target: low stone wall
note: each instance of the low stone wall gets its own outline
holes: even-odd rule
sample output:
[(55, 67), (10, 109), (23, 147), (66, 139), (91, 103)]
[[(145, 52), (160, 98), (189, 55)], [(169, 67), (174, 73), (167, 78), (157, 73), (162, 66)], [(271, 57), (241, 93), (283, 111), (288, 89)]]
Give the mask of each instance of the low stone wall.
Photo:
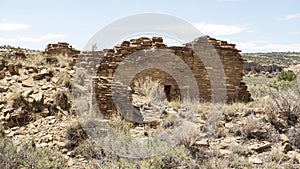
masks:
[(80, 54), (80, 51), (77, 50), (68, 44), (69, 43), (63, 42), (59, 42), (55, 44), (48, 44), (45, 50), (45, 53), (51, 55), (65, 55), (70, 57), (71, 56), (77, 55)]

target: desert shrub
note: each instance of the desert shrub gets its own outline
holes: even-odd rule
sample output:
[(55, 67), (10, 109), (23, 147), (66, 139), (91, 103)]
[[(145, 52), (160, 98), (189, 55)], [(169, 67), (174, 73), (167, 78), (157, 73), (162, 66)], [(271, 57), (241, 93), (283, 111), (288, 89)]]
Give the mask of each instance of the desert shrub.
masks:
[(272, 141), (274, 134), (274, 128), (270, 125), (266, 125), (266, 124), (264, 120), (265, 119), (257, 118), (253, 115), (251, 115), (247, 117), (246, 116), (245, 123), (242, 127), (237, 129), (242, 136), (246, 139), (255, 139)]
[(58, 91), (53, 94), (54, 102), (55, 105), (58, 106), (64, 110), (68, 110), (71, 106), (70, 99), (71, 101), (70, 97), (68, 93), (63, 91)]
[(225, 128), (221, 127), (217, 127), (215, 128), (214, 137), (218, 138), (225, 137), (228, 135), (228, 132)]
[(269, 84), (269, 86), (274, 88), (278, 90), (287, 90), (292, 86), (294, 81), (297, 77), (295, 73), (291, 71), (283, 71), (277, 76), (277, 80), (276, 80), (273, 82)]
[(231, 154), (227, 157), (223, 157), (213, 156), (207, 160), (202, 163), (200, 167), (200, 168), (211, 169), (219, 169), (244, 168), (252, 168), (251, 165), (245, 157), (237, 155), (238, 154)]
[(79, 67), (80, 68), (77, 68), (75, 73), (74, 76), (74, 80), (75, 84), (79, 84), (80, 85), (85, 86), (88, 84), (85, 84), (86, 80), (90, 79), (89, 78), (88, 73), (87, 75), (87, 70), (83, 68)]
[(1, 168), (6, 169), (28, 168), (45, 169), (51, 168), (52, 169), (57, 169), (66, 167), (66, 165), (65, 161), (60, 155), (51, 153), (51, 152), (43, 148), (38, 148), (33, 145), (27, 144), (23, 145), (19, 150), (10, 140), (6, 139), (0, 139), (0, 164)]
[(270, 90), (270, 96), (272, 99), (271, 103), (268, 107), (270, 111), (276, 114), (279, 114), (280, 117), (286, 120), (289, 125), (293, 125), (297, 123), (299, 119), (300, 111), (300, 85), (296, 83), (294, 83), (289, 89), (282, 91), (284, 90), (280, 90), (274, 91), (275, 90)]
[[(292, 86), (292, 82), (290, 81), (280, 80), (282, 81), (277, 80), (269, 84), (269, 86), (278, 90), (287, 90)], [(264, 91), (266, 91), (265, 89)]]
[(176, 111), (178, 112), (181, 106), (181, 103), (179, 99), (175, 99), (177, 100), (174, 100), (170, 102), (170, 106)]
[(245, 126), (244, 124), (242, 127), (242, 133), (245, 138), (254, 138), (255, 136), (254, 134), (253, 136), (253, 131), (256, 130), (260, 129), (262, 124), (259, 121), (259, 120), (252, 116), (248, 116), (246, 120)]
[(66, 137), (68, 140), (68, 144), (67, 142), (66, 148), (73, 149), (78, 146), (85, 140), (87, 139), (87, 136), (82, 127), (80, 123), (78, 122), (71, 124), (68, 128), (66, 132)]
[(187, 149), (183, 146), (178, 146), (169, 152), (165, 154), (152, 157), (153, 158), (145, 159), (137, 160), (137, 159), (133, 161), (133, 160), (121, 158), (115, 158), (111, 156), (109, 161), (106, 157), (98, 160), (94, 162), (93, 166), (96, 168), (111, 169), (138, 169), (136, 168), (145, 169), (155, 169), (162, 168), (166, 169), (175, 168), (199, 168), (197, 163), (196, 162), (192, 157)]
[(206, 116), (206, 121), (204, 125), (201, 130), (207, 135), (205, 136), (216, 136), (214, 137), (222, 136), (226, 135), (226, 131), (220, 131), (223, 129), (217, 129), (219, 125), (220, 120), (224, 119), (223, 113), (222, 113), (220, 105), (216, 104), (214, 106), (213, 104), (210, 111)]
[(198, 114), (199, 112), (199, 108), (200, 110), (199, 106), (199, 104), (200, 106), (199, 101), (188, 99), (183, 99), (181, 102), (180, 107), (181, 111), (179, 111), (180, 113), (179, 112), (180, 117), (185, 118), (183, 119), (187, 119), (191, 121), (195, 120), (194, 115), (194, 114)]
[(143, 168), (155, 169), (158, 168), (196, 168), (197, 164), (196, 164), (195, 160), (192, 159), (192, 157), (187, 149), (182, 145), (182, 146), (175, 147), (175, 148), (168, 153), (164, 155), (157, 156), (151, 159), (142, 161), (140, 164), (140, 167)]
[(24, 97), (22, 95), (20, 90), (16, 89), (14, 90), (13, 91), (13, 92), (7, 95), (6, 101), (10, 103), (8, 104), (11, 104), (13, 108), (17, 108), (22, 107), (27, 104)]
[(20, 164), (21, 163), (17, 160), (20, 158), (20, 154), (18, 153), (17, 152), (17, 147), (12, 144), (12, 142), (7, 139), (2, 139), (1, 137), (0, 142), (0, 164), (1, 168), (7, 169), (11, 169), (18, 168), (18, 167)]
[(290, 143), (294, 146), (298, 148), (300, 148), (300, 130), (299, 128), (291, 127), (288, 131), (288, 136)]
[(280, 81), (292, 81), (296, 79), (296, 74), (292, 71), (283, 71), (278, 75), (277, 80)]
[(224, 158), (227, 160), (228, 160), (228, 164), (229, 168), (249, 168), (251, 167), (251, 163), (244, 157), (237, 154), (230, 154), (228, 158)]
[(64, 87), (71, 88), (72, 83), (72, 79), (70, 74), (65, 70), (63, 70), (61, 71), (56, 73), (55, 76), (55, 77), (59, 79), (60, 85), (61, 83)]
[(165, 100), (165, 96), (164, 89), (159, 80), (154, 80), (150, 77), (145, 77), (147, 78), (141, 78), (134, 81), (134, 84), (133, 89), (138, 95), (145, 96), (146, 100), (146, 102), (150, 104), (152, 103), (156, 103), (161, 102), (164, 100)]
[(69, 58), (63, 55), (59, 55), (54, 58), (56, 58), (58, 62), (61, 67), (66, 67), (68, 63)]
[(22, 157), (20, 160), (21, 166), (23, 166), (26, 168), (45, 169), (47, 168), (52, 169), (59, 169), (65, 167), (65, 163), (64, 158), (61, 157), (57, 155), (57, 156), (54, 155), (45, 149), (44, 148), (40, 148), (34, 147), (30, 145), (25, 145), (22, 149), (21, 151)]
[(273, 148), (270, 153), (268, 157), (268, 160), (273, 162), (280, 163), (281, 163), (284, 157), (284, 153), (277, 147), (275, 148)]
[(6, 129), (4, 127), (1, 123), (0, 126), (0, 139), (5, 136), (4, 130)]
[(25, 58), (25, 63), (35, 65), (45, 65), (46, 63), (46, 58), (43, 54), (39, 53), (37, 54), (31, 54), (27, 55), (26, 60)]
[(235, 154), (239, 154), (238, 155), (247, 157), (250, 153), (250, 151), (246, 146), (239, 144), (234, 144), (230, 145), (230, 147), (231, 151)]
[(130, 130), (132, 127), (132, 123), (128, 122), (126, 119), (119, 115), (114, 114), (110, 120), (109, 123), (112, 128), (114, 128), (115, 132), (120, 133), (125, 135), (129, 135), (130, 131)]
[(74, 149), (75, 154), (79, 154), (85, 157), (85, 158), (92, 159), (102, 159), (105, 155), (103, 151), (93, 143), (90, 139), (87, 139), (83, 141)]

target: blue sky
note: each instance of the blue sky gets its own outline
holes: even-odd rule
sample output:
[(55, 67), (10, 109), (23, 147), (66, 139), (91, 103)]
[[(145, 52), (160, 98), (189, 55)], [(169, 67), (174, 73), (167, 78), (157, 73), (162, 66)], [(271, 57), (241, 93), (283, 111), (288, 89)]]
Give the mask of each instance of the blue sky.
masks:
[(10, 45), (42, 50), (50, 43), (61, 41), (69, 42), (72, 46), (78, 49), (82, 49), (89, 39), (99, 30), (105, 26), (123, 17), (141, 13), (162, 13), (178, 17), (187, 21), (197, 27), (203, 34), (207, 34), (218, 39), (227, 40), (231, 43), (237, 43), (237, 48), (245, 52), (295, 51), (300, 51), (300, 0), (192, 0), (188, 1), (170, 0), (137, 0), (123, 1), (111, 0), (107, 1), (61, 0), (42, 1), (34, 0), (28, 0), (24, 1), (20, 0), (0, 0), (0, 45)]

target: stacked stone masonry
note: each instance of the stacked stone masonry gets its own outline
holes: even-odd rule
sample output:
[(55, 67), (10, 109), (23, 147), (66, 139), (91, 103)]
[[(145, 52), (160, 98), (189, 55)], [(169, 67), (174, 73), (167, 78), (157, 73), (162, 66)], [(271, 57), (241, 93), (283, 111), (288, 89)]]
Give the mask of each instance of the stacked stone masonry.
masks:
[(68, 44), (69, 43), (63, 42), (59, 42), (55, 44), (48, 44), (45, 50), (45, 53), (51, 55), (65, 55), (70, 57), (76, 55), (77, 55), (81, 52), (77, 50)]
[[(226, 102), (233, 102), (237, 101), (248, 102), (251, 98), (246, 86), (242, 79), (244, 75), (243, 70), (244, 61), (239, 53), (240, 51), (236, 49), (234, 44), (229, 44), (225, 41), (217, 40), (208, 36), (204, 36), (194, 40), (193, 42), (185, 44), (182, 46), (166, 46), (161, 37), (153, 37), (152, 39), (145, 37), (125, 41), (111, 49), (104, 49), (103, 51), (83, 52), (81, 53), (83, 60), (77, 61), (79, 67), (84, 67), (93, 71), (97, 70), (98, 79), (98, 83), (95, 90), (98, 104), (101, 112), (110, 114), (109, 112), (116, 109), (111, 98), (111, 86), (113, 77), (116, 72), (118, 67), (122, 65), (125, 59), (135, 52), (157, 49), (163, 49), (179, 57), (189, 68), (196, 80), (200, 95), (200, 101), (211, 101), (212, 97), (211, 80), (208, 70), (213, 68), (206, 66), (192, 49), (191, 47), (194, 42), (201, 43), (202, 47), (209, 49), (206, 52), (210, 50), (216, 51), (221, 62), (225, 74), (226, 98)], [(180, 98), (181, 90), (176, 80), (168, 73), (158, 68), (151, 69), (146, 69), (136, 74), (132, 78), (129, 86), (133, 89), (134, 81), (141, 78), (150, 77), (154, 80), (160, 80), (162, 85), (165, 87), (168, 99), (170, 100)], [(133, 69), (129, 67), (123, 70), (124, 76), (121, 76), (121, 81), (126, 80), (128, 77), (126, 73)], [(163, 60), (164, 64), (176, 68), (176, 63), (170, 61)], [(122, 87), (127, 91), (119, 94), (131, 96), (132, 91), (127, 89), (126, 85)], [(185, 86), (187, 90), (191, 90), (189, 86)], [(101, 63), (96, 61), (101, 57)], [(118, 85), (122, 86), (120, 82)], [(162, 62), (158, 60), (157, 62)], [(219, 83), (218, 81), (214, 83)]]

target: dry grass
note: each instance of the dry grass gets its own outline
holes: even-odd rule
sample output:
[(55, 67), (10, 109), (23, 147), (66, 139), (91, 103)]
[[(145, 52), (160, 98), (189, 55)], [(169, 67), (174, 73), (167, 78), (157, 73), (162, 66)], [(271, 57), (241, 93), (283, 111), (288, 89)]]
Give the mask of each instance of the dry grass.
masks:
[(44, 55), (41, 53), (38, 53), (34, 54), (30, 54), (26, 56), (25, 63), (29, 65), (46, 65), (46, 59), (45, 55)]
[(57, 107), (58, 106), (64, 110), (68, 110), (71, 106), (70, 99), (71, 101), (69, 93), (62, 91), (58, 90), (60, 91), (56, 91), (53, 95), (54, 103)]
[(151, 104), (153, 103), (155, 104), (163, 102), (166, 98), (164, 91), (164, 89), (159, 80), (154, 80), (150, 77), (145, 77), (147, 78), (141, 78), (134, 81), (134, 84), (133, 89), (135, 93), (141, 96), (143, 96), (145, 97), (145, 101), (147, 104)]
[(109, 123), (111, 127), (115, 129), (115, 132), (120, 133), (124, 135), (128, 135), (130, 134), (130, 130), (133, 126), (133, 124), (128, 122), (126, 119), (119, 115), (115, 114), (114, 113), (110, 119)]
[(67, 56), (61, 55), (55, 56), (56, 60), (57, 59), (60, 66), (60, 67), (64, 68), (65, 66), (66, 68), (69, 62), (69, 58)]
[(64, 87), (71, 88), (72, 82), (71, 75), (65, 70), (60, 70), (62, 71), (58, 72), (53, 76), (56, 77), (58, 79), (59, 79), (60, 84), (64, 86)]
[(105, 155), (103, 151), (89, 139), (87, 139), (80, 142), (78, 146), (74, 148), (74, 152), (76, 155), (80, 155), (86, 158), (91, 159), (98, 159), (98, 160), (102, 159)]
[(181, 106), (181, 103), (179, 99), (175, 99), (177, 100), (174, 100), (168, 103), (174, 110), (178, 112)]

